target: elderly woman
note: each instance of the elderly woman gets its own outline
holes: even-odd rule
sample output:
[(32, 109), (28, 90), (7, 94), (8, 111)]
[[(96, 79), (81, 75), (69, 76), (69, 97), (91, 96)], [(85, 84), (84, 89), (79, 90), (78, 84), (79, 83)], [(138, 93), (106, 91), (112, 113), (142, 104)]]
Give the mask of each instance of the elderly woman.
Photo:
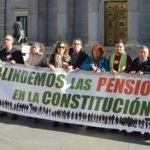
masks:
[(81, 65), (81, 69), (86, 70), (90, 70), (95, 72), (96, 73), (101, 72), (105, 72), (110, 70), (109, 66), (109, 62), (107, 58), (105, 56), (104, 58), (105, 51), (103, 47), (99, 44), (98, 44), (94, 45), (94, 46), (91, 51), (92, 57), (90, 56), (86, 58), (85, 62)]
[(54, 67), (59, 68), (67, 68), (71, 67), (72, 69), (72, 66), (70, 64), (71, 59), (69, 55), (69, 53), (68, 44), (64, 41), (59, 41), (56, 45), (55, 50), (54, 48), (54, 52), (51, 56), (50, 54), (48, 65), (49, 68), (56, 68)]
[[(45, 54), (44, 53), (44, 46), (43, 44), (38, 42), (34, 42), (31, 47), (31, 52), (29, 56), (29, 57), (25, 63), (26, 63), (26, 65), (34, 66), (39, 67), (46, 67), (47, 65), (47, 58)], [(34, 123), (38, 123), (39, 120), (36, 118), (34, 118)]]
[(47, 65), (47, 58), (45, 54), (44, 53), (44, 48), (43, 44), (38, 42), (34, 42), (32, 45), (31, 50), (31, 52), (27, 61), (26, 62), (27, 66), (28, 65), (39, 67), (46, 67)]

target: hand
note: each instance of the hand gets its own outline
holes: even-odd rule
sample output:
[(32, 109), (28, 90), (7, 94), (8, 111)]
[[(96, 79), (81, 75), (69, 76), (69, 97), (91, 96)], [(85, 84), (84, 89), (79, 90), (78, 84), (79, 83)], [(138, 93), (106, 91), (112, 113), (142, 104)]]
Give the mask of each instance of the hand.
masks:
[(112, 69), (110, 72), (110, 74), (117, 74), (118, 72), (116, 70)]
[(68, 66), (67, 67), (68, 70), (73, 70), (73, 66), (70, 65)]
[(93, 64), (92, 69), (94, 72), (98, 69), (95, 65), (94, 66)]
[(66, 68), (70, 65), (68, 63), (63, 61), (63, 65), (62, 63), (64, 69), (65, 68)]
[(16, 64), (16, 61), (15, 60), (11, 60), (12, 65), (13, 64)]
[(0, 58), (0, 63), (2, 63), (3, 62)]
[(100, 73), (101, 71), (98, 67), (94, 67), (93, 70), (94, 73)]
[(80, 68), (76, 68), (75, 71), (80, 71)]
[(48, 66), (49, 68), (54, 69), (55, 68), (54, 65), (50, 64), (48, 64)]
[(131, 71), (130, 74), (133, 75), (137, 72), (135, 71)]
[(100, 73), (102, 71), (98, 68), (96, 71), (96, 73)]
[(143, 74), (143, 72), (141, 71), (139, 71), (136, 73), (138, 76), (142, 76)]

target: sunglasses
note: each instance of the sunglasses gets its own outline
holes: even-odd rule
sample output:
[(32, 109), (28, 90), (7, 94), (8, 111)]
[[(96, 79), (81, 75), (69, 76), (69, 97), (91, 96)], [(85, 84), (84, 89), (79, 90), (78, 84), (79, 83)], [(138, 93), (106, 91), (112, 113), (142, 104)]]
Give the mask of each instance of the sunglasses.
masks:
[(65, 47), (63, 46), (58, 46), (58, 48), (59, 48), (62, 49), (60, 48), (65, 49)]

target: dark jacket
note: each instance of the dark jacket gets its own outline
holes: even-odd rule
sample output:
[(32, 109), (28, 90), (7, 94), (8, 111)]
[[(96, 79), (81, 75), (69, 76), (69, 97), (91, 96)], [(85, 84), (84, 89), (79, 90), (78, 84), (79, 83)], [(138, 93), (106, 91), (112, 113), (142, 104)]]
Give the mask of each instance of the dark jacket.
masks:
[(149, 56), (148, 58), (145, 62), (141, 62), (140, 58), (138, 57), (134, 59), (132, 65), (133, 71), (137, 71), (135, 72), (141, 71), (145, 74), (148, 74), (146, 73), (150, 74), (150, 60)]
[(0, 50), (0, 58), (2, 61), (9, 62), (12, 60), (16, 61), (16, 63), (20, 64), (24, 64), (23, 56), (21, 51), (15, 48), (13, 48), (9, 51), (8, 52), (6, 48), (2, 48), (4, 49)]
[(82, 64), (86, 59), (88, 56), (82, 49), (78, 54), (78, 57), (76, 62), (77, 63), (73, 64), (73, 58), (74, 60), (73, 55), (73, 49), (72, 47), (69, 51), (69, 54), (71, 58), (71, 63), (72, 61), (71, 65), (72, 65), (74, 69), (79, 68), (80, 68)]

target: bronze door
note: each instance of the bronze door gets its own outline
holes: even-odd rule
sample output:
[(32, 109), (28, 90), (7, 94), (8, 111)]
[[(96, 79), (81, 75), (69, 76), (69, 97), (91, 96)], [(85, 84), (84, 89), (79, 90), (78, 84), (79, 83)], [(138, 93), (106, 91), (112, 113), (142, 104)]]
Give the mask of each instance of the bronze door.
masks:
[(114, 45), (116, 40), (121, 39), (125, 42), (127, 41), (127, 2), (125, 1), (107, 1), (109, 2), (105, 2), (105, 20), (105, 45), (112, 46)]

